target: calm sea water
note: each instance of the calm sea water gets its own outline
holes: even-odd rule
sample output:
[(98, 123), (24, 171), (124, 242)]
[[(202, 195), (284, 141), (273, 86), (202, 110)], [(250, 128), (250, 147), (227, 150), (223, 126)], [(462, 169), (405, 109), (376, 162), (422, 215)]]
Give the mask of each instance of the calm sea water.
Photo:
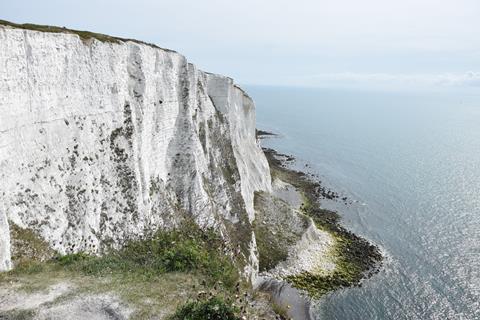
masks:
[(320, 302), (317, 312), (320, 319), (480, 319), (480, 92), (466, 91), (434, 93), (399, 93), (312, 89), (258, 87), (247, 87), (249, 93), (257, 103), (257, 127), (280, 133), (283, 137), (271, 139), (263, 143), (282, 152), (293, 154), (311, 165), (313, 171), (319, 174), (324, 184), (338, 191), (355, 202), (347, 206), (337, 203), (324, 203), (325, 206), (340, 211), (345, 225), (380, 246), (387, 256), (383, 270), (360, 287), (342, 290), (329, 295)]

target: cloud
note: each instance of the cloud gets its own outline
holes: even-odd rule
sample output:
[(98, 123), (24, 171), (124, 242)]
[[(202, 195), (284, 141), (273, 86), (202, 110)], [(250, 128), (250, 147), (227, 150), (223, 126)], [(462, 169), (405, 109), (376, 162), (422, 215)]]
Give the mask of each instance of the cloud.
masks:
[[(478, 73), (450, 75), (427, 75), (422, 73), (460, 72), (477, 69), (480, 64), (480, 44), (476, 30), (480, 30), (480, 0), (403, 0), (399, 1), (371, 0), (297, 0), (293, 6), (291, 0), (245, 0), (241, 1), (209, 0), (198, 1), (190, 0), (161, 1), (145, 0), (84, 0), (80, 1), (50, 0), (26, 0), (0, 1), (0, 11), (4, 20), (57, 25), (115, 35), (127, 38), (136, 38), (181, 52), (199, 68), (228, 75), (244, 83), (295, 85), (311, 86), (334, 82), (353, 85), (361, 85), (366, 82), (382, 85), (434, 84), (438, 86), (478, 86)], [(365, 74), (339, 73), (345, 70)], [(315, 77), (309, 75), (333, 72)]]
[(467, 73), (464, 75), (465, 76), (460, 78), (458, 84), (462, 85), (471, 86), (477, 87), (478, 85), (480, 88), (480, 72), (472, 72), (472, 71)]
[(318, 86), (327, 86), (332, 87), (336, 86), (363, 87), (397, 87), (401, 88), (408, 87), (474, 87), (480, 87), (480, 72), (469, 71), (465, 73), (420, 74), (401, 74), (379, 73), (353, 73), (349, 72), (339, 73), (327, 73), (304, 77), (299, 77), (298, 79), (292, 80), (298, 84), (305, 84), (309, 83)]

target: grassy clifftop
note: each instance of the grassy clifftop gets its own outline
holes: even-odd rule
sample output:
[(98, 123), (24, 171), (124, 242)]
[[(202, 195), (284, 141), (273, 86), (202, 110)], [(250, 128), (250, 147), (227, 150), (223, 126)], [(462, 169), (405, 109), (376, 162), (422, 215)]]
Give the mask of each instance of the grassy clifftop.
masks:
[(23, 24), (19, 24), (4, 20), (0, 20), (0, 26), (5, 26), (20, 29), (52, 33), (59, 33), (74, 34), (79, 36), (81, 40), (86, 40), (95, 39), (102, 42), (117, 43), (129, 42), (134, 42), (140, 44), (146, 45), (163, 50), (171, 52), (177, 52), (170, 49), (160, 47), (154, 44), (138, 40), (118, 37), (93, 32), (70, 29), (63, 27), (44, 25), (31, 24), (29, 23)]

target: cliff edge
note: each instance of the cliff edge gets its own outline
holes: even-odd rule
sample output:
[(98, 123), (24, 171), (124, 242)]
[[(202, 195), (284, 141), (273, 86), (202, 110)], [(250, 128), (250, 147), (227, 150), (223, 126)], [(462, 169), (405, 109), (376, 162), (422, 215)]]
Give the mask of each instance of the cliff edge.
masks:
[(313, 319), (310, 301), (339, 288), (357, 285), (380, 270), (382, 257), (378, 248), (344, 228), (337, 213), (321, 208), (320, 199), (338, 199), (338, 194), (328, 191), (310, 175), (295, 170), (288, 165), (294, 158), (259, 146), (262, 134), (255, 129), (255, 107), (251, 98), (228, 77), (201, 71), (177, 52), (139, 41), (56, 27), (16, 24), (0, 20), (0, 209), (0, 272), (0, 288), (0, 317), (30, 319), (70, 318), (117, 319), (185, 319), (185, 314), (196, 319), (212, 318), (210, 311), (221, 314), (221, 319)]
[(202, 227), (214, 227), (240, 255), (247, 275), (254, 276), (258, 269), (255, 244), (251, 223), (254, 217), (253, 200), (254, 192), (271, 190), (268, 162), (255, 140), (255, 113), (253, 101), (229, 78), (201, 71), (176, 52), (135, 41), (55, 29), (27, 27), (0, 22), (0, 180), (0, 270), (11, 270), (16, 248), (10, 238), (12, 227), (31, 230), (61, 255), (78, 252), (101, 253), (109, 248), (118, 248), (128, 240), (140, 238), (151, 231), (173, 227), (188, 215)]

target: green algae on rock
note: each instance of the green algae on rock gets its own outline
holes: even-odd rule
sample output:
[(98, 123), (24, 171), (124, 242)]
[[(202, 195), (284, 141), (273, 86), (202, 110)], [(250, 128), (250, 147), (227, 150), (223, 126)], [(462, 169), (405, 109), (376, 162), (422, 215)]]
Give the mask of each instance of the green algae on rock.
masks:
[(326, 293), (340, 288), (359, 285), (362, 279), (367, 278), (378, 272), (382, 261), (382, 256), (378, 247), (371, 244), (365, 239), (358, 236), (349, 231), (340, 224), (340, 216), (335, 212), (321, 208), (319, 200), (323, 191), (320, 184), (304, 173), (290, 168), (281, 160), (282, 156), (272, 149), (264, 149), (271, 169), (272, 176), (292, 185), (302, 194), (304, 200), (300, 208), (301, 212), (312, 219), (317, 228), (328, 233), (334, 239), (334, 243), (328, 254), (335, 265), (334, 271), (327, 273), (321, 272), (305, 271), (295, 274), (291, 274), (284, 277), (286, 281), (296, 288), (305, 291), (311, 298), (319, 298)]

